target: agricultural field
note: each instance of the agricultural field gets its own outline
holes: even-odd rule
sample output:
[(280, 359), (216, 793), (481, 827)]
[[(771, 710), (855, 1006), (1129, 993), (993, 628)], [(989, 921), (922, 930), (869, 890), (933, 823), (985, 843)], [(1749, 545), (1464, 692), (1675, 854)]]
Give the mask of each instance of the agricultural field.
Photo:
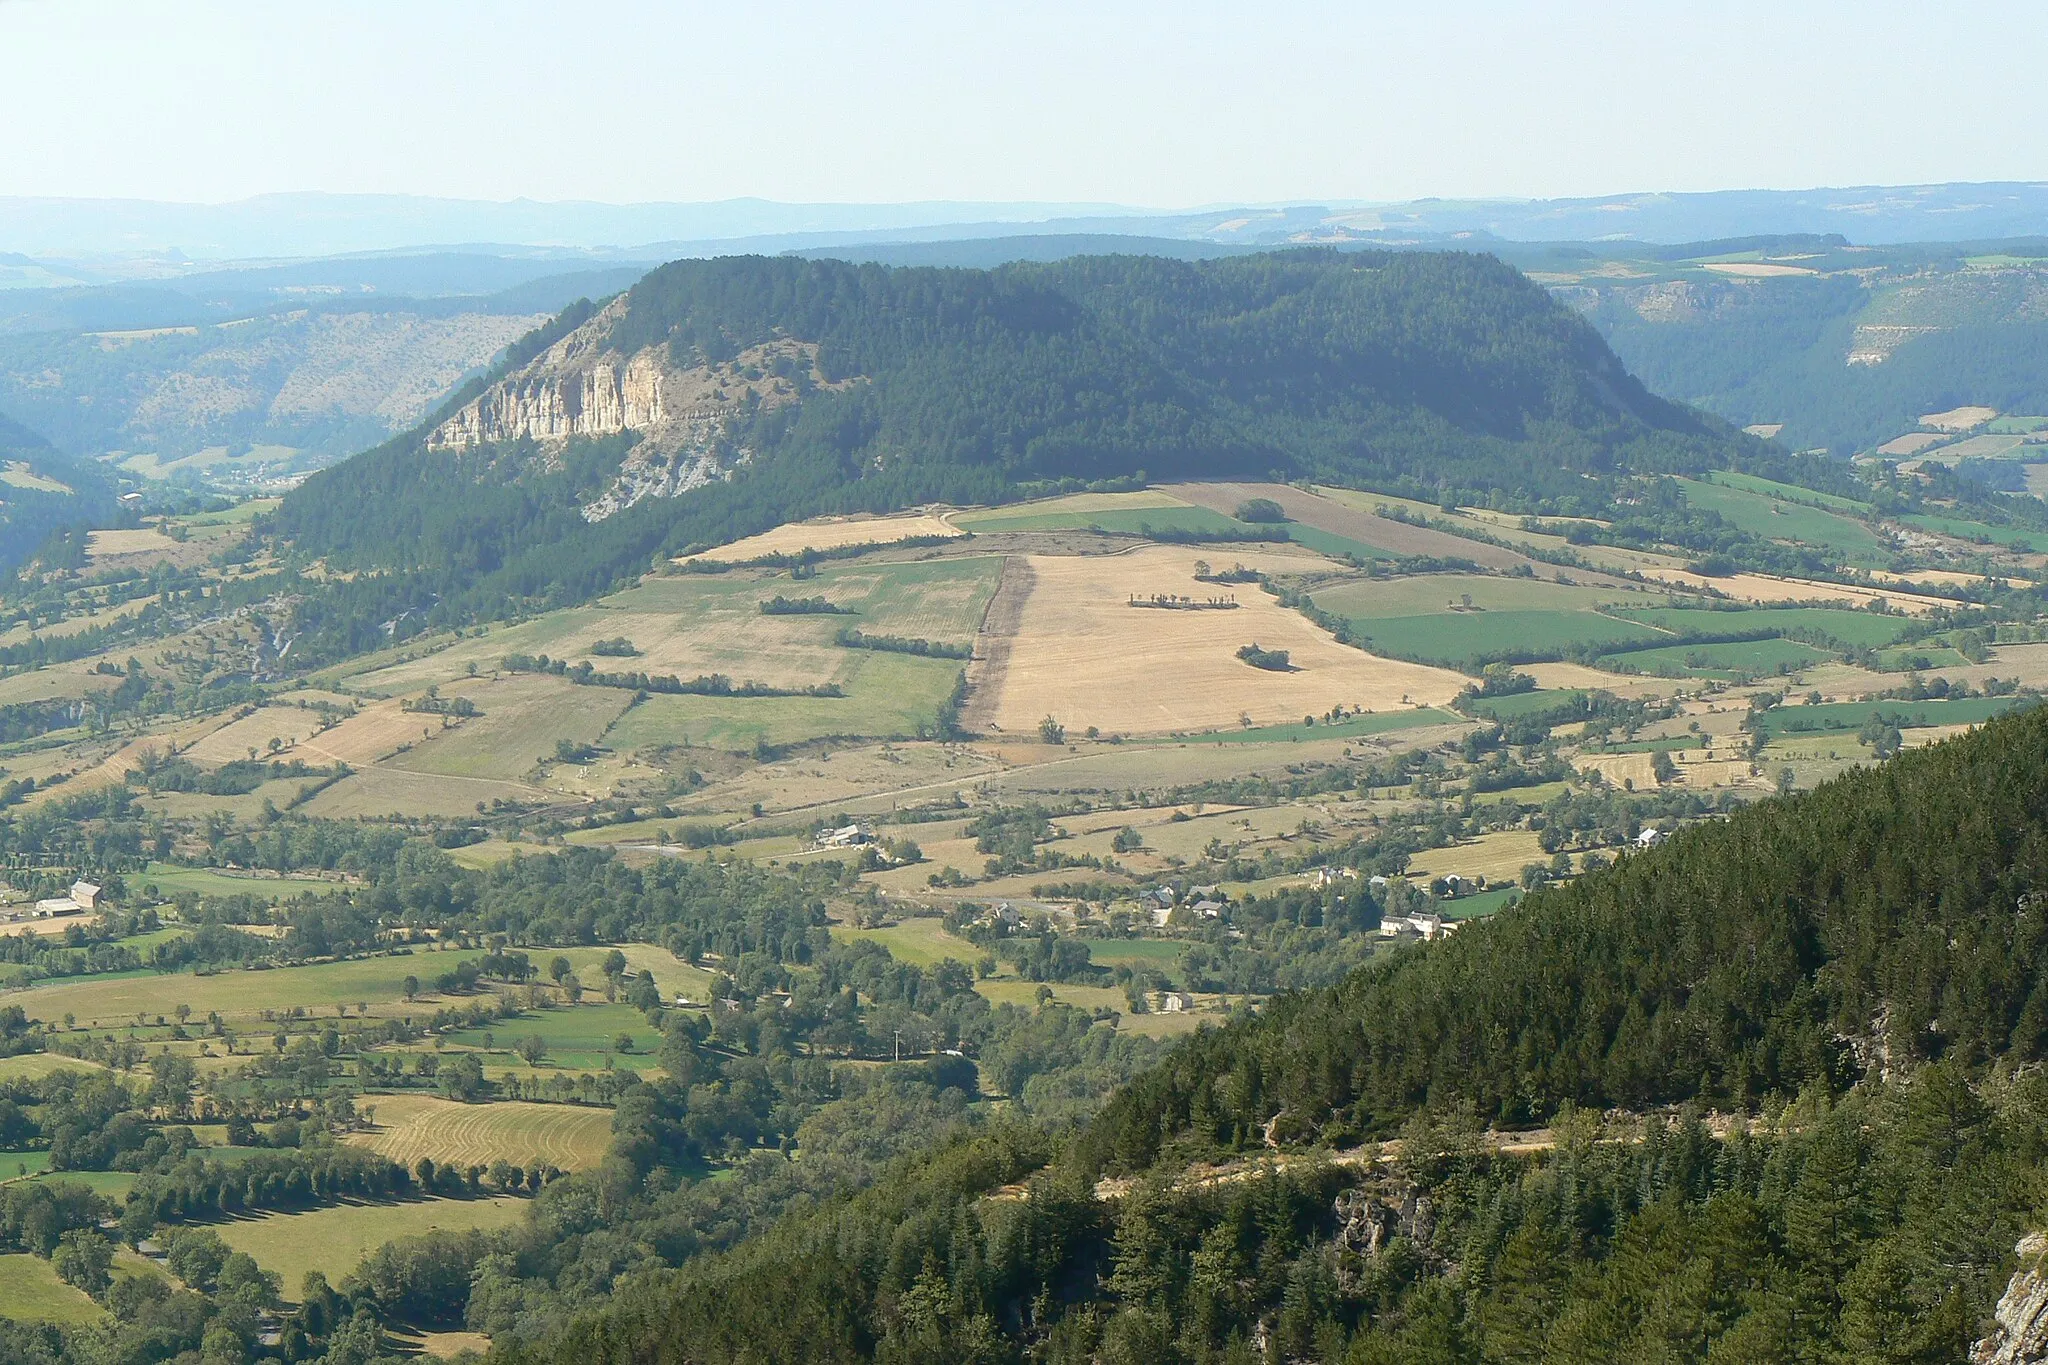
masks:
[(1128, 520), (1133, 531), (1140, 519), (1149, 518), (1154, 525), (1165, 525), (1167, 518), (1196, 510), (1193, 505), (1162, 490), (1150, 489), (1138, 492), (1077, 494), (1003, 507), (952, 512), (946, 519), (956, 528), (975, 533), (1076, 530), (1102, 524), (1102, 518)]
[(829, 518), (785, 525), (752, 537), (681, 558), (680, 563), (695, 560), (740, 563), (777, 556), (795, 556), (807, 551), (839, 550), (854, 546), (889, 545), (912, 539), (959, 536), (966, 532), (946, 517), (926, 512), (896, 516)]
[(2003, 697), (1956, 700), (1882, 700), (1776, 707), (1760, 716), (1759, 726), (1772, 737), (1819, 732), (1857, 731), (1875, 715), (1903, 729), (1977, 724), (2018, 705), (2031, 704), (2034, 699)]
[(1679, 481), (1688, 505), (1716, 513), (1738, 529), (1766, 538), (1822, 549), (1838, 556), (1842, 563), (1854, 567), (1883, 568), (1893, 560), (1893, 551), (1871, 528), (1860, 521), (1813, 505), (1808, 500), (1793, 501), (1720, 482)]
[[(656, 1067), (652, 1055), (659, 1047), (660, 1032), (641, 1012), (623, 1004), (607, 1003), (592, 993), (582, 1003), (528, 1011), (515, 1018), (500, 1020), (485, 1029), (466, 1029), (441, 1035), (446, 1045), (487, 1051), (484, 1061), (512, 1064), (516, 1047), (525, 1039), (538, 1037), (547, 1049), (538, 1069), (543, 1072), (599, 1071), (609, 1062), (618, 1070)], [(671, 1000), (684, 980), (681, 964), (662, 982)], [(630, 1052), (615, 1047), (621, 1036), (633, 1043)], [(578, 974), (589, 980), (602, 980), (591, 970)]]
[[(1369, 655), (1339, 644), (1313, 624), (1255, 589), (1221, 590), (1195, 581), (1197, 552), (1177, 547), (1151, 546), (1104, 557), (1026, 556), (1013, 623), (971, 672), (970, 733), (1029, 734), (1049, 715), (1076, 732), (1090, 725), (1111, 733), (1152, 734), (1265, 724), (1328, 711), (1335, 705), (1377, 711), (1447, 702), (1463, 684), (1456, 674)], [(1242, 547), (1245, 564), (1271, 572), (1314, 571), (1320, 562), (1256, 547)], [(1238, 607), (1219, 610), (1159, 610), (1130, 605), (1155, 595), (1234, 598)], [(1252, 643), (1290, 653), (1290, 672), (1257, 669), (1237, 658), (1237, 650)]]
[(248, 1253), (264, 1269), (280, 1275), (287, 1299), (295, 1298), (307, 1272), (318, 1270), (338, 1285), (366, 1256), (389, 1241), (434, 1231), (491, 1230), (513, 1226), (526, 1216), (528, 1201), (514, 1196), (473, 1200), (429, 1199), (383, 1203), (347, 1203), (306, 1211), (243, 1219), (222, 1225), (217, 1230), (232, 1249)]
[(57, 1019), (73, 1013), (81, 1026), (98, 1030), (122, 1026), (139, 1014), (149, 1018), (172, 1014), (180, 1003), (199, 1011), (216, 1010), (229, 1020), (246, 1021), (268, 1011), (288, 1011), (296, 1006), (327, 1011), (341, 1005), (369, 1004), (373, 1015), (389, 1013), (431, 1013), (434, 1004), (406, 1005), (403, 982), (409, 974), (425, 982), (479, 952), (458, 950), (397, 955), (264, 970), (231, 969), (201, 978), (190, 974), (111, 974), (45, 982), (7, 997), (42, 1018)]
[(499, 1158), (525, 1167), (544, 1163), (565, 1170), (589, 1169), (601, 1161), (611, 1139), (611, 1115), (608, 1109), (511, 1101), (469, 1104), (418, 1094), (366, 1095), (361, 1106), (374, 1114), (374, 1129), (349, 1135), (348, 1141), (380, 1153), (411, 1169), (421, 1157), (459, 1166), (486, 1165)]
[[(1453, 667), (1467, 667), (1498, 658), (1542, 658), (1618, 645), (1651, 644), (1669, 637), (1662, 631), (1618, 614), (1619, 606), (1643, 601), (1647, 595), (1521, 579), (1448, 574), (1386, 581), (1369, 580), (1344, 583), (1314, 592), (1316, 607), (1344, 619), (1353, 635), (1369, 649), (1395, 657)], [(1665, 602), (1661, 596), (1648, 596), (1649, 602)]]
[(1834, 657), (1826, 651), (1791, 640), (1770, 639), (1752, 642), (1680, 644), (1609, 654), (1596, 661), (1599, 667), (1677, 677), (1733, 679), (1788, 673)]

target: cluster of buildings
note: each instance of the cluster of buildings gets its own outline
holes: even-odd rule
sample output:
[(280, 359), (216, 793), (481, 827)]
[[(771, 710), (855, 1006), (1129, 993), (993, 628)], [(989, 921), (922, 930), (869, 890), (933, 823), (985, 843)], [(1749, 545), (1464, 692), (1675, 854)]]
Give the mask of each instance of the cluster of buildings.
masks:
[(52, 919), (95, 912), (102, 892), (101, 886), (80, 879), (74, 882), (66, 896), (39, 899), (32, 907), (25, 906), (5, 914), (4, 918), (11, 922)]

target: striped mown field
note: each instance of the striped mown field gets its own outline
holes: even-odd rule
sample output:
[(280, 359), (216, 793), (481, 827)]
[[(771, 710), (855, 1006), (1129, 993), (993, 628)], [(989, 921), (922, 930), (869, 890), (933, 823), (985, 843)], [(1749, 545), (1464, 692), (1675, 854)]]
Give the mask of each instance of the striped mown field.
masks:
[(601, 1162), (611, 1139), (610, 1109), (511, 1101), (470, 1105), (426, 1095), (373, 1095), (363, 1097), (359, 1105), (374, 1109), (376, 1130), (352, 1135), (349, 1141), (369, 1148), (409, 1167), (422, 1157), (463, 1166), (486, 1165), (499, 1158), (524, 1166), (545, 1162), (565, 1170), (587, 1169)]

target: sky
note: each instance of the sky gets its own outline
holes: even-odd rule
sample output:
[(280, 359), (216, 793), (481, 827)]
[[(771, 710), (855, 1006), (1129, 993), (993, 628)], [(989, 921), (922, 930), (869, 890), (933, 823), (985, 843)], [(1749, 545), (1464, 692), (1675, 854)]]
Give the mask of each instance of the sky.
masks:
[(1225, 203), (1392, 201), (1421, 197), (1553, 197), (1638, 192), (2048, 178), (2048, 124), (2027, 71), (2048, 68), (2048, 28), (2035, 1), (1684, 4), (1663, 0), (1172, 3), (891, 3), (466, 0), (0, 0), (0, 195), (113, 197), (218, 203), (281, 190), (421, 194), (495, 200), (708, 201), (749, 195), (792, 202), (1038, 201), (1182, 208)]

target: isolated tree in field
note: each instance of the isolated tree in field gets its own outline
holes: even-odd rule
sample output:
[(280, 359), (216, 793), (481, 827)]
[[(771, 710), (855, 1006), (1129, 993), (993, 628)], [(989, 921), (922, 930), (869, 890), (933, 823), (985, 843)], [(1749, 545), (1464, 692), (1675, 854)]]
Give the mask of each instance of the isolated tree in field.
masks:
[(531, 1066), (537, 1066), (547, 1053), (547, 1043), (539, 1034), (532, 1034), (521, 1038), (516, 1049), (519, 1055)]
[(1667, 751), (1659, 750), (1653, 754), (1651, 763), (1653, 775), (1660, 785), (1671, 782), (1677, 775), (1677, 767)]
[(569, 976), (572, 970), (572, 963), (564, 956), (557, 955), (551, 961), (549, 967), (549, 974), (552, 980), (560, 984)]
[(417, 977), (409, 974), (403, 979), (402, 990), (404, 999), (409, 1002), (413, 1001), (419, 993), (420, 983)]
[(1066, 735), (1064, 726), (1049, 714), (1040, 722), (1038, 730), (1041, 741), (1049, 745), (1061, 745), (1065, 743)]
[(607, 953), (603, 961), (602, 967), (604, 974), (610, 977), (622, 977), (628, 967), (627, 959), (622, 952), (615, 948)]

